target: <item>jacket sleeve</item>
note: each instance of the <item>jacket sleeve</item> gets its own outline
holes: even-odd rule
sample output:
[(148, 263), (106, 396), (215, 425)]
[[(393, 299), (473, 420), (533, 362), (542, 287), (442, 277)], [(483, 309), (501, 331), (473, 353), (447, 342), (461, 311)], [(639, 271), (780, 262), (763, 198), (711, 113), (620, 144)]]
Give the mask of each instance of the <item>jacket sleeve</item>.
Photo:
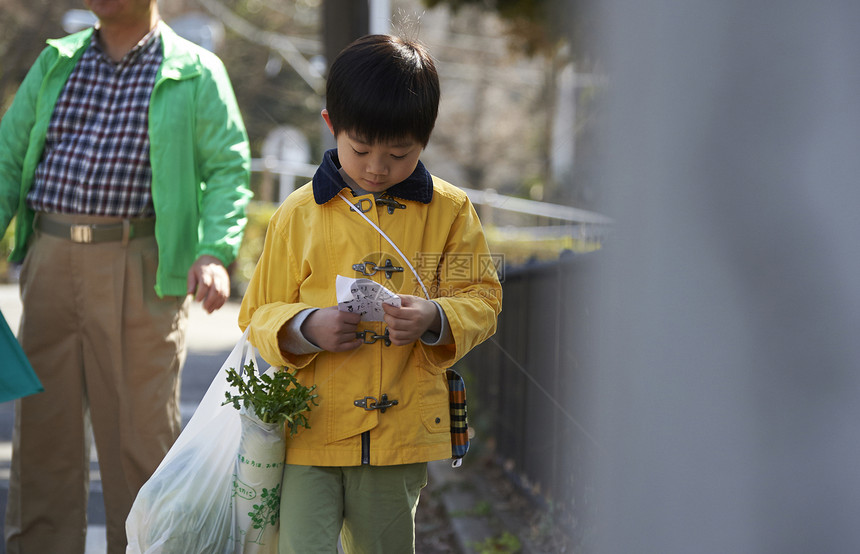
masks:
[(289, 231), (284, 223), (288, 218), (283, 205), (273, 216), (268, 227), (262, 252), (243, 298), (238, 319), (239, 326), (243, 331), (250, 326), (249, 340), (257, 349), (264, 360), (274, 366), (286, 365), (295, 368), (304, 368), (315, 358), (318, 352), (301, 355), (294, 355), (279, 349), (278, 333), (285, 324), (304, 310), (314, 306), (299, 302), (299, 289), (301, 282), (301, 267), (288, 242)]
[(221, 61), (213, 55), (204, 59), (204, 75), (200, 82), (196, 106), (195, 122), (197, 157), (200, 162), (200, 176), (204, 186), (200, 198), (201, 229), (196, 257), (206, 254), (214, 256), (227, 265), (236, 259), (246, 223), (245, 208), (252, 195), (249, 188), (250, 172), (250, 150), (246, 131), (228, 75)]
[(2, 236), (18, 209), (21, 192), (23, 165), (29, 144), (31, 132), (35, 124), (39, 90), (50, 62), (49, 57), (56, 52), (50, 48), (45, 48), (27, 74), (19, 88), (11, 105), (0, 122), (0, 236)]
[(418, 346), (427, 362), (440, 372), (454, 364), (473, 348), (490, 337), (495, 333), (498, 315), (501, 311), (502, 301), (502, 290), (493, 258), (490, 253), (477, 213), (469, 200), (465, 199), (451, 226), (438, 270), (438, 290), (435, 300), (442, 308), (447, 318), (454, 341), (452, 344), (433, 346), (418, 342)]

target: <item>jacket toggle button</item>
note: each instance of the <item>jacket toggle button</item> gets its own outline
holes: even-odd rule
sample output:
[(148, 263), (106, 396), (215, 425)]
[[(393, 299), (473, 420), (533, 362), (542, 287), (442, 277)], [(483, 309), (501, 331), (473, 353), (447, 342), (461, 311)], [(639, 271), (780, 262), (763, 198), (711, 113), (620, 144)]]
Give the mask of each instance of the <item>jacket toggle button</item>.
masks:
[(380, 271), (384, 271), (387, 279), (391, 279), (393, 272), (403, 272), (404, 268), (402, 267), (394, 266), (391, 259), (386, 259), (385, 266), (379, 266), (375, 263), (371, 261), (366, 261), (352, 265), (352, 268), (363, 275), (367, 276), (371, 276)]
[(351, 211), (359, 211), (363, 213), (367, 213), (374, 206), (371, 200), (367, 198), (361, 198), (358, 202), (353, 204)]
[(356, 337), (362, 340), (364, 344), (374, 344), (377, 340), (382, 339), (385, 346), (391, 346), (391, 341), (389, 337), (389, 331), (387, 327), (383, 335), (375, 334), (372, 330), (367, 330), (356, 332)]
[(375, 199), (376, 205), (383, 205), (387, 206), (387, 210), (389, 214), (393, 214), (396, 209), (405, 209), (407, 206), (399, 202), (396, 199), (388, 197), (380, 197)]
[(394, 406), (398, 404), (398, 400), (389, 400), (387, 394), (383, 394), (379, 400), (372, 396), (368, 396), (354, 401), (354, 405), (367, 411), (371, 411), (377, 409), (383, 414), (387, 408)]

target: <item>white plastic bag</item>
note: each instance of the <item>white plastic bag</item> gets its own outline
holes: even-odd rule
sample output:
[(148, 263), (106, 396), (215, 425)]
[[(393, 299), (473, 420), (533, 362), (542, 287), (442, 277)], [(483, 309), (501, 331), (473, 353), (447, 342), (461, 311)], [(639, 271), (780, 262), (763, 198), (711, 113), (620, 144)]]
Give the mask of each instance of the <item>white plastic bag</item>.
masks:
[(284, 425), (280, 423), (265, 423), (243, 408), (241, 412), (241, 437), (236, 462), (233, 485), (234, 512), (236, 516), (234, 537), (244, 548), (240, 551), (246, 554), (277, 552), (279, 524), (279, 513), (285, 449), (284, 434)]
[(263, 424), (252, 414), (241, 414), (231, 404), (223, 405), (228, 390), (227, 371), (231, 367), (238, 371), (256, 357), (256, 351), (247, 340), (247, 330), (218, 372), (191, 419), (152, 476), (139, 491), (126, 522), (129, 554), (229, 554), (250, 553), (273, 554), (277, 552), (278, 511), (285, 443), (282, 425)]

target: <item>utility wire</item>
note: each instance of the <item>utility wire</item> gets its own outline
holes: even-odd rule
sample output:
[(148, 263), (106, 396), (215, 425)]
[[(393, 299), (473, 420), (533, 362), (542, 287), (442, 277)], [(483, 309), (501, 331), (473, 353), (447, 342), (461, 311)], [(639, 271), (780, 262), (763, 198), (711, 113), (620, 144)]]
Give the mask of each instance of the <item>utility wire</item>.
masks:
[(495, 337), (491, 337), (490, 341), (511, 361), (515, 368), (519, 370), (559, 411), (571, 423), (582, 432), (584, 436), (602, 452), (602, 447), (595, 437), (592, 436), (584, 426), (579, 423), (573, 415), (569, 413), (561, 403), (555, 398), (553, 394), (540, 384), (529, 372), (525, 367), (521, 364), (497, 341)]

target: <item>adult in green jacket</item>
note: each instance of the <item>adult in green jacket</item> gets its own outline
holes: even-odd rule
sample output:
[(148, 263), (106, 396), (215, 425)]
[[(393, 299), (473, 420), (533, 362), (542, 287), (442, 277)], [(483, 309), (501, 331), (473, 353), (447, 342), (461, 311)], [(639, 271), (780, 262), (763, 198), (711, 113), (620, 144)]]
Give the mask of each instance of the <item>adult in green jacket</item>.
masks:
[(193, 296), (209, 313), (221, 307), (230, 294), (227, 266), (235, 259), (244, 229), (250, 166), (248, 140), (226, 70), (217, 56), (177, 36), (159, 17), (156, 0), (84, 1), (100, 20), (94, 28), (50, 42), (35, 62), (0, 125), (0, 231), (15, 220), (15, 244), (10, 260), (22, 263), (20, 280), (23, 311), (18, 337), (46, 391), (16, 401), (12, 467), (5, 525), (7, 552), (85, 552), (90, 428), (96, 444), (107, 520), (108, 552), (125, 552), (125, 519), (140, 486), (147, 480), (180, 432), (179, 375), (185, 357), (188, 308)]
[[(166, 25), (161, 25), (165, 60), (158, 74), (149, 109), (153, 199), (157, 216), (156, 225), (160, 259), (155, 290), (161, 296), (185, 295), (187, 271), (193, 261), (204, 255), (214, 256), (226, 266), (236, 258), (245, 224), (244, 208), (249, 200), (249, 148), (242, 119), (226, 71), (215, 55), (180, 38)], [(93, 28), (56, 40), (50, 40), (23, 82), (0, 128), (0, 229), (6, 229), (16, 214), (15, 241), (10, 261), (23, 262), (33, 228), (33, 212), (24, 201), (32, 184), (36, 167), (41, 158), (47, 128), (57, 99), (70, 73), (92, 38)]]

